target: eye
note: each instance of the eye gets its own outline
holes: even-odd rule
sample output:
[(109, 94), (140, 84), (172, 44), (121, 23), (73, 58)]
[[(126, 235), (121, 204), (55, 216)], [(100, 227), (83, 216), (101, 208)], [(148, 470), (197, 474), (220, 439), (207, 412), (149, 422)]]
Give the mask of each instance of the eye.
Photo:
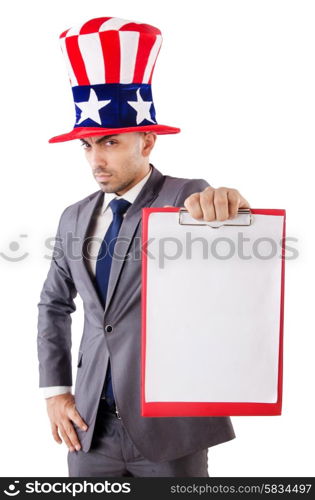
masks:
[(84, 148), (82, 149), (87, 149), (91, 146), (87, 143), (83, 142), (81, 142), (80, 146)]
[(111, 143), (112, 144), (116, 144), (116, 141), (112, 140), (107, 140), (109, 141), (106, 141), (105, 145), (106, 143), (106, 145)]

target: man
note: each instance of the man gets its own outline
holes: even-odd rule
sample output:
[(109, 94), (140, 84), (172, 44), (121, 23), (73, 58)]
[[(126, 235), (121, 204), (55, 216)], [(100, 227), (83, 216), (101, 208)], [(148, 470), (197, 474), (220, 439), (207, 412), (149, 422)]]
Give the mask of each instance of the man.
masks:
[[(141, 234), (141, 211), (143, 207), (184, 206), (194, 218), (202, 220), (223, 220), (236, 216), (238, 208), (248, 208), (249, 204), (236, 189), (222, 188), (215, 189), (202, 179), (178, 178), (163, 174), (148, 161), (159, 133), (176, 133), (180, 129), (156, 124), (149, 81), (160, 44), (160, 30), (151, 26), (113, 18), (99, 18), (88, 22), (78, 29), (69, 30), (62, 35), (62, 42), (71, 65), (73, 89), (77, 112), (76, 126), (70, 133), (53, 138), (51, 142), (80, 138), (93, 174), (99, 185), (99, 190), (65, 209), (60, 218), (52, 262), (40, 296), (38, 326), (38, 348), (40, 383), (47, 401), (47, 409), (54, 439), (68, 446), (69, 476), (208, 476), (207, 447), (233, 439), (235, 434), (229, 417), (185, 417), (157, 418), (141, 417), (140, 400), (141, 260), (136, 258)], [(77, 375), (74, 394), (71, 394), (72, 379), (71, 362), (71, 314), (76, 309), (74, 299), (78, 292), (83, 301), (85, 318), (77, 363)], [(113, 66), (105, 65), (109, 50), (112, 65), (119, 41), (120, 60), (124, 60), (124, 72), (120, 66), (119, 76), (129, 72), (126, 60), (132, 58), (132, 83), (109, 81)], [(101, 45), (107, 82), (91, 82), (84, 78), (98, 73), (92, 71), (91, 62), (95, 63), (96, 41)], [(82, 58), (90, 53), (92, 39), (94, 54), (82, 67)], [(141, 83), (134, 83), (136, 72), (142, 75)], [(145, 56), (151, 70), (143, 62)], [(132, 55), (134, 39), (136, 54)]]

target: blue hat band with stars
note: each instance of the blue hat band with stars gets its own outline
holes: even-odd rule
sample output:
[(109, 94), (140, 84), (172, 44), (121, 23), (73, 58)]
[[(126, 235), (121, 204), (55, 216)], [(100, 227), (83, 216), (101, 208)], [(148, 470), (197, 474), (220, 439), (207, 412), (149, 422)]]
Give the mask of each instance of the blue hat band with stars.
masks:
[(74, 127), (100, 127), (104, 128), (135, 127), (142, 125), (156, 124), (155, 110), (153, 102), (151, 84), (98, 84), (100, 85), (82, 86), (77, 86), (72, 88), (75, 105), (76, 115), (76, 121)]

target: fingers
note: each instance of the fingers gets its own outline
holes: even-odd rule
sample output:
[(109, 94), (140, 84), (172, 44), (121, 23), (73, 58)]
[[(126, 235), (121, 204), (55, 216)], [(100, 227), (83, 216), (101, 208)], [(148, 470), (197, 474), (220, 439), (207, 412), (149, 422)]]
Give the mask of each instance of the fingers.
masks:
[(62, 439), (60, 437), (58, 433), (58, 429), (56, 424), (53, 424), (51, 425), (53, 437), (57, 443), (58, 442), (60, 444), (62, 443)]
[(238, 213), (239, 208), (251, 208), (247, 200), (241, 196), (238, 190), (224, 187), (222, 187), (215, 189), (209, 186), (203, 190), (203, 191), (191, 194), (184, 202), (185, 207), (193, 218), (201, 220), (210, 221), (217, 220), (222, 221), (236, 217)]
[(68, 447), (71, 452), (74, 451), (74, 447), (78, 451), (81, 447), (77, 434), (73, 426), (71, 420), (80, 428), (85, 431), (86, 431), (88, 427), (74, 406), (67, 410), (67, 418), (63, 419), (62, 420), (59, 425), (60, 432), (63, 438), (65, 443)]
[(228, 219), (229, 215), (229, 208), (227, 192), (225, 189), (217, 189), (219, 190), (215, 190), (214, 199), (214, 205), (215, 209), (216, 217), (217, 220), (222, 221)]
[(203, 217), (203, 212), (200, 203), (200, 193), (193, 193), (184, 201), (184, 205), (185, 207), (193, 218), (198, 219), (202, 219)]
[[(51, 428), (53, 437), (56, 442), (62, 443), (62, 439), (68, 447), (70, 451), (79, 450), (81, 449), (81, 445), (74, 427), (73, 422), (79, 428), (85, 431), (89, 428), (75, 407), (74, 396), (67, 394), (54, 397), (47, 401), (47, 409), (51, 424)], [(59, 432), (63, 438), (60, 438)]]
[(206, 188), (205, 190), (200, 193), (200, 204), (202, 209), (204, 221), (210, 221), (215, 219), (216, 218), (216, 214), (214, 204), (214, 196), (215, 190), (211, 188)]
[(240, 203), (239, 208), (251, 208), (249, 203), (246, 199), (241, 196), (241, 200)]
[(232, 218), (236, 216), (240, 207), (240, 204), (241, 198), (237, 190), (231, 190), (227, 192), (228, 206), (228, 218)]
[(84, 420), (82, 418), (78, 411), (77, 412), (76, 408), (72, 408), (69, 412), (68, 414), (72, 421), (80, 428), (85, 431), (86, 431), (88, 427)]
[(77, 435), (70, 421), (66, 421), (64, 422), (59, 424), (59, 430), (65, 443), (68, 447), (70, 451), (71, 452), (73, 452), (75, 448), (77, 451), (80, 450), (81, 446), (78, 439)]
[(52, 429), (53, 439), (60, 444), (63, 442), (59, 435), (58, 429), (63, 439), (63, 440), (68, 447), (71, 452), (74, 451), (74, 447), (78, 451), (81, 447), (78, 437), (72, 424), (70, 420), (63, 420), (58, 423), (58, 426), (55, 424), (52, 425)]

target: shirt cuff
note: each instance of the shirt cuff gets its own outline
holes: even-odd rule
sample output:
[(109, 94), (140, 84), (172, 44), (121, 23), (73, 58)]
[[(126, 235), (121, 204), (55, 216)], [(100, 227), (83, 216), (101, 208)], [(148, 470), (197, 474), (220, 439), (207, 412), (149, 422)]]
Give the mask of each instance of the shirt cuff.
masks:
[(66, 393), (71, 393), (71, 390), (72, 386), (51, 386), (49, 387), (44, 387), (40, 388), (42, 392), (44, 398), (48, 398), (54, 396)]

